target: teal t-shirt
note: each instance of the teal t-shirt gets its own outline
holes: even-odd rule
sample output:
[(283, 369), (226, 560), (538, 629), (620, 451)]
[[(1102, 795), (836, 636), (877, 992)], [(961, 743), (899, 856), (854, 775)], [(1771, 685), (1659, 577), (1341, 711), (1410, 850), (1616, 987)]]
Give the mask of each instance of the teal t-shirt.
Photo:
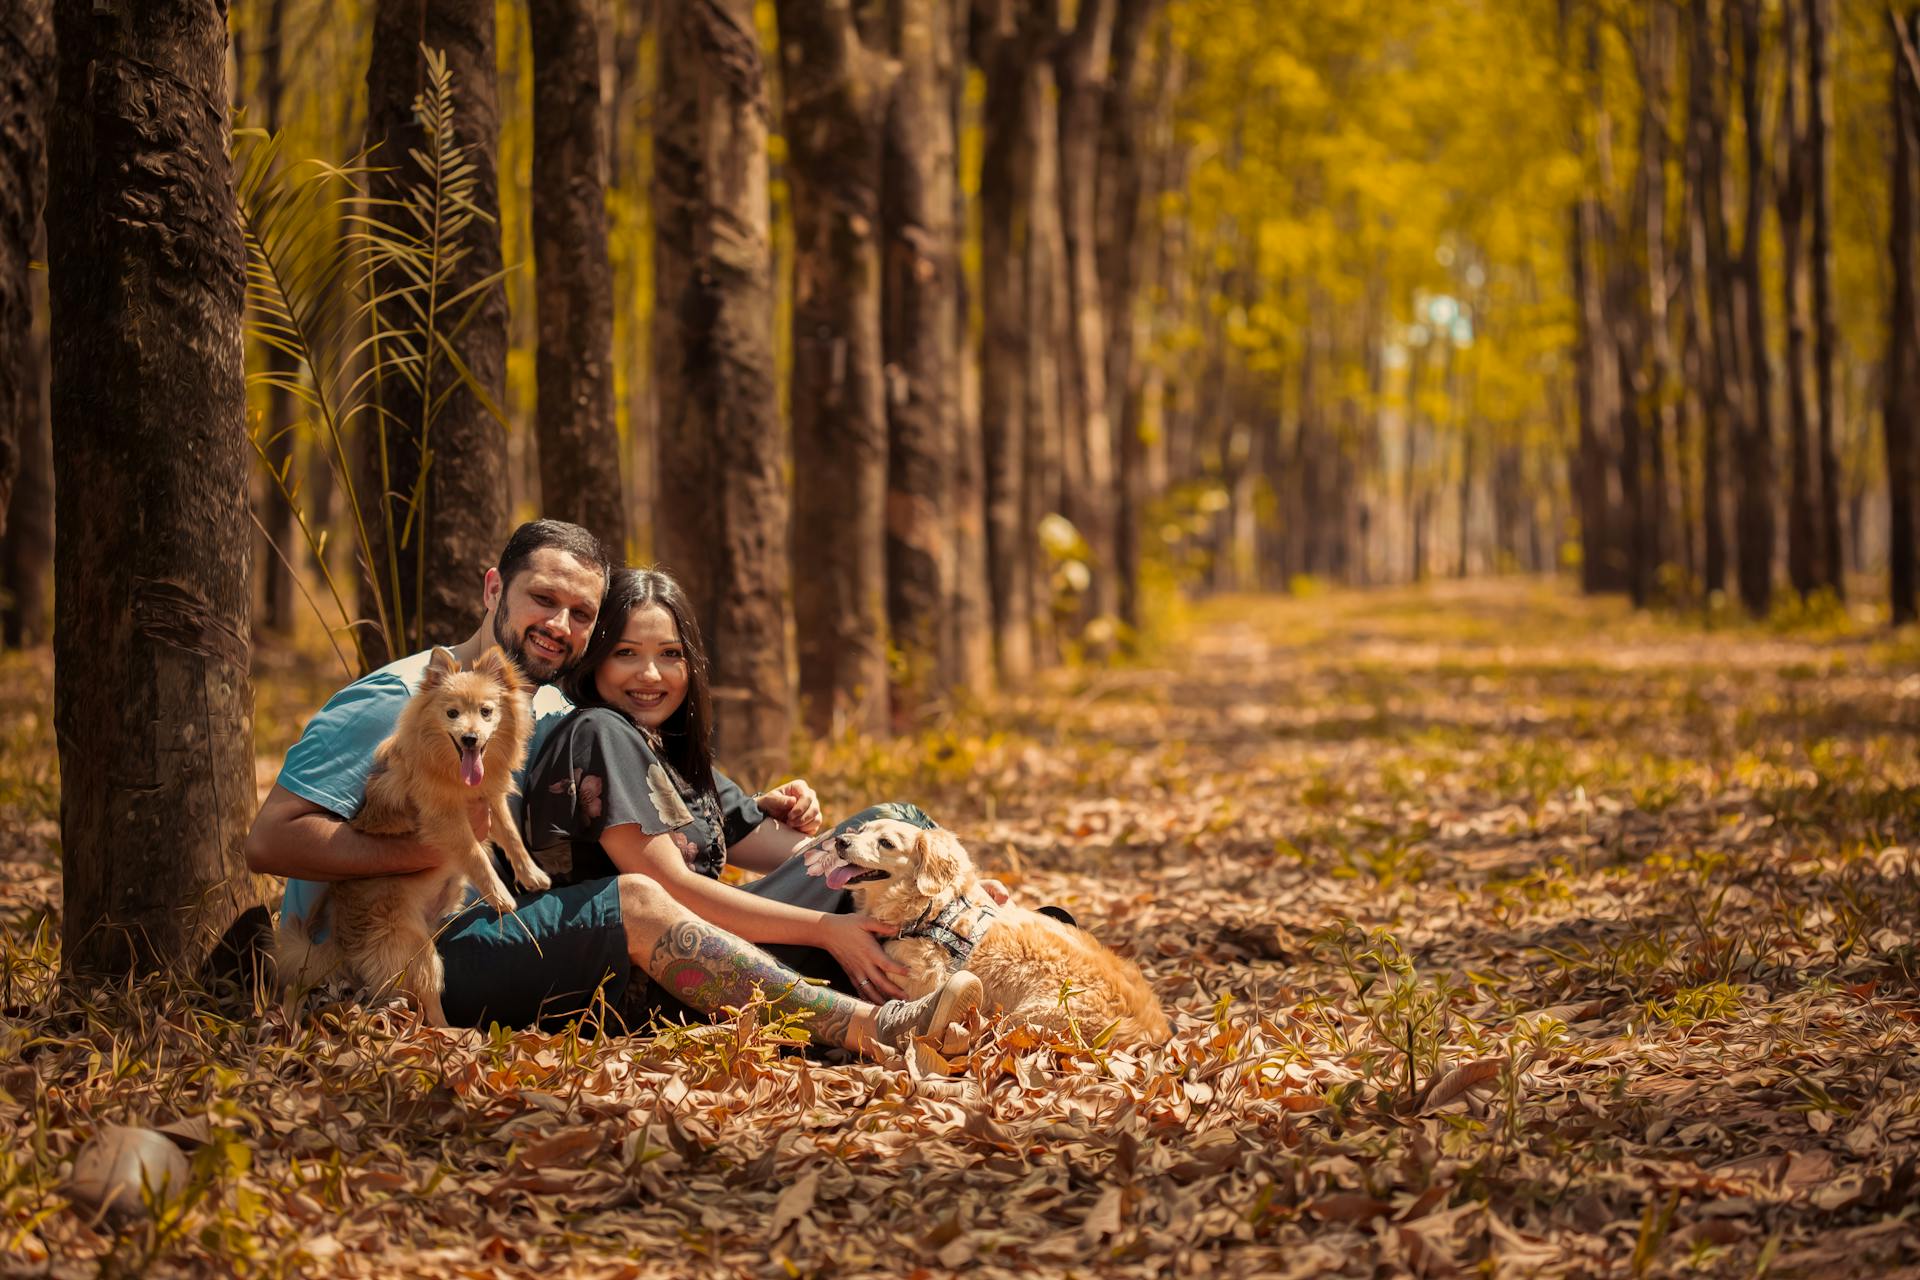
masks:
[[(391, 734), (405, 702), (417, 691), (432, 652), (427, 650), (399, 659), (339, 690), (307, 723), (301, 736), (287, 754), (277, 781), (282, 788), (350, 821), (360, 810), (377, 745)], [(326, 935), (315, 914), (325, 901), (326, 883), (291, 879), (286, 884), (282, 905), (282, 917), (304, 920), (318, 941)], [(527, 759), (535, 758), (547, 736), (573, 707), (557, 687), (545, 684), (536, 689), (531, 707), (536, 720)], [(524, 784), (523, 770), (515, 775), (516, 784)]]

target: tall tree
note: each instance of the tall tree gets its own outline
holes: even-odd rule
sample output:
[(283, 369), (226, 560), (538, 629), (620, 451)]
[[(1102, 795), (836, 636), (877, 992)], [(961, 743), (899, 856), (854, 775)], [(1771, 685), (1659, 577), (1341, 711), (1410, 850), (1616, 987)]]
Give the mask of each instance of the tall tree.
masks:
[[(265, 537), (257, 568), (263, 587), (259, 619), (266, 628), (284, 633), (293, 627), (297, 598), (291, 559), (296, 554), (293, 507), (288, 495), (297, 482), (294, 476), (297, 408), (292, 394), (278, 381), (298, 375), (298, 362), (277, 347), (268, 346), (262, 355), (277, 378), (268, 388), (265, 430), (265, 459), (272, 473), (261, 483), (259, 520)], [(259, 86), (263, 123), (269, 133), (279, 132), (286, 127), (287, 31), (288, 0), (268, 0), (259, 47)]]
[[(992, 614), (987, 565), (985, 459), (982, 438), (982, 378), (973, 340), (973, 290), (962, 253), (954, 278), (957, 384), (949, 481), (952, 522), (952, 566), (949, 617), (950, 646), (956, 682), (964, 688), (984, 689), (992, 682), (994, 668)], [(972, 5), (961, 0), (945, 0), (954, 66), (950, 82), (950, 125), (956, 146), (968, 127), (977, 128), (978, 105), (968, 102), (966, 66), (971, 43)], [(969, 200), (964, 184), (956, 180), (952, 187), (953, 209), (951, 224), (957, 238), (967, 236)]]
[(1649, 370), (1648, 545), (1655, 564), (1669, 563), (1674, 556), (1669, 462), (1676, 454), (1677, 423), (1669, 301), (1671, 296), (1667, 207), (1671, 93), (1674, 57), (1673, 7), (1659, 0), (1648, 15), (1642, 139), (1642, 188)]
[(1783, 4), (1781, 35), (1785, 75), (1776, 149), (1779, 156), (1778, 211), (1782, 249), (1782, 305), (1786, 320), (1786, 365), (1789, 479), (1787, 527), (1789, 581), (1802, 600), (1817, 586), (1825, 562), (1819, 551), (1815, 502), (1817, 486), (1805, 372), (1808, 320), (1803, 275), (1806, 136), (1799, 119), (1800, 37), (1794, 3)]
[(1916, 621), (1916, 537), (1920, 532), (1915, 519), (1915, 378), (1920, 369), (1920, 307), (1916, 306), (1915, 237), (1920, 228), (1920, 183), (1916, 183), (1916, 165), (1920, 165), (1920, 21), (1920, 8), (1911, 8), (1904, 13), (1890, 12), (1892, 55), (1891, 123), (1894, 140), (1891, 174), (1890, 256), (1893, 276), (1884, 377), (1883, 422), (1889, 497), (1889, 591), (1894, 625)]
[(1689, 35), (1689, 143), (1687, 160), (1690, 215), (1695, 224), (1696, 329), (1707, 377), (1701, 423), (1703, 550), (1703, 589), (1710, 595), (1725, 589), (1727, 565), (1723, 464), (1723, 450), (1729, 437), (1739, 440), (1742, 406), (1733, 301), (1733, 273), (1727, 246), (1724, 207), (1724, 99), (1708, 0), (1691, 0)]
[(1839, 488), (1840, 466), (1835, 444), (1837, 409), (1835, 374), (1836, 329), (1833, 304), (1832, 177), (1828, 141), (1833, 132), (1833, 96), (1831, 66), (1832, 9), (1830, 0), (1804, 0), (1807, 47), (1807, 127), (1805, 165), (1811, 211), (1810, 274), (1811, 278), (1815, 399), (1820, 480), (1819, 503), (1822, 584), (1844, 597)]
[[(1582, 156), (1593, 168), (1571, 214), (1571, 260), (1577, 331), (1575, 376), (1579, 423), (1575, 481), (1580, 523), (1582, 589), (1591, 592), (1618, 590), (1626, 584), (1608, 473), (1617, 471), (1614, 429), (1619, 421), (1619, 380), (1614, 376), (1618, 358), (1609, 323), (1608, 291), (1603, 248), (1606, 237), (1602, 195), (1611, 185), (1609, 146), (1610, 124), (1599, 79), (1601, 62), (1598, 15), (1589, 9), (1585, 22), (1581, 74), (1586, 96), (1582, 122), (1574, 126), (1574, 138)], [(1424, 554), (1414, 555), (1414, 579), (1424, 578)], [(1569, 3), (1561, 0), (1562, 26), (1566, 25)], [(1416, 543), (1424, 553), (1420, 525), (1415, 524)]]
[(1141, 247), (1140, 216), (1153, 137), (1157, 137), (1161, 103), (1142, 104), (1144, 85), (1158, 84), (1164, 97), (1172, 75), (1149, 77), (1141, 52), (1146, 31), (1159, 6), (1159, 0), (1120, 0), (1114, 20), (1110, 82), (1103, 103), (1097, 191), (1098, 218), (1097, 268), (1102, 285), (1107, 359), (1106, 386), (1109, 419), (1114, 433), (1115, 493), (1113, 552), (1114, 608), (1125, 625), (1138, 627), (1139, 532), (1143, 461), (1140, 437), (1141, 386), (1136, 351), (1136, 304), (1144, 268), (1152, 263)]
[(1027, 521), (1028, 381), (1028, 295), (1026, 266), (1032, 232), (1033, 174), (1044, 110), (1043, 87), (1035, 72), (1042, 44), (1052, 33), (1029, 6), (998, 0), (985, 14), (972, 44), (983, 72), (985, 95), (981, 180), (983, 336), (981, 358), (981, 421), (985, 457), (988, 570), (997, 669), (1002, 679), (1017, 682), (1031, 674), (1034, 662), (1032, 614), (1035, 591), (1030, 526)]
[[(388, 222), (396, 236), (419, 236), (421, 229), (399, 202), (414, 187), (432, 187), (432, 175), (421, 165), (429, 144), (413, 103), (428, 84), (424, 48), (444, 51), (451, 75), (453, 132), (473, 173), (472, 215), (452, 244), (437, 245), (435, 252), (458, 254), (446, 281), (452, 297), (466, 296), (443, 331), (473, 382), (460, 377), (446, 354), (423, 342), (433, 381), (423, 385), (389, 377), (379, 386), (381, 430), (362, 425), (376, 509), (369, 520), (374, 562), (407, 633), (389, 640), (397, 654), (420, 642), (450, 643), (472, 630), (479, 583), (499, 552), (508, 516), (505, 427), (493, 413), (504, 389), (507, 324), (505, 290), (485, 282), (501, 273), (496, 157), (498, 132), (493, 0), (377, 0), (367, 78), (367, 141), (378, 168), (370, 180), (369, 216)], [(412, 315), (393, 315), (383, 322), (391, 327), (415, 323)], [(384, 476), (377, 455), (384, 441)]]
[(783, 63), (784, 130), (789, 147), (795, 250), (793, 292), (791, 413), (797, 470), (794, 529), (795, 593), (800, 693), (807, 721), (817, 733), (845, 727), (883, 733), (888, 725), (885, 541), (887, 486), (887, 432), (880, 323), (879, 187), (884, 117), (895, 65), (867, 46), (855, 24), (851, 0), (781, 0), (776, 8)]
[(1100, 192), (1101, 123), (1109, 92), (1116, 0), (1080, 0), (1072, 31), (1059, 44), (1054, 64), (1058, 98), (1058, 184), (1066, 285), (1063, 304), (1068, 338), (1063, 375), (1072, 385), (1072, 415), (1063, 425), (1069, 459), (1066, 511), (1090, 549), (1093, 571), (1086, 613), (1105, 618), (1117, 612), (1115, 455), (1108, 383), (1108, 315), (1101, 287), (1099, 252), (1101, 213), (1096, 203)]
[(1078, 386), (1068, 377), (1067, 360), (1071, 349), (1067, 261), (1060, 205), (1060, 140), (1055, 118), (1044, 109), (1058, 92), (1053, 57), (1059, 37), (1060, 6), (1057, 0), (1027, 0), (1023, 22), (1032, 24), (1037, 34), (1035, 58), (1026, 66), (1033, 93), (1042, 110), (1036, 125), (1024, 268), (1026, 437), (1023, 525), (1033, 587), (1030, 618), (1037, 662), (1047, 666), (1059, 660), (1061, 636), (1055, 609), (1070, 602), (1057, 588), (1072, 585), (1064, 576), (1057, 582), (1053, 571), (1059, 544), (1050, 547), (1041, 535), (1046, 517), (1069, 510), (1068, 491), (1083, 479), (1078, 472), (1079, 454), (1068, 447), (1067, 423), (1079, 420)]
[(1764, 306), (1762, 256), (1767, 174), (1764, 117), (1761, 102), (1761, 41), (1759, 0), (1731, 0), (1742, 50), (1740, 87), (1745, 129), (1748, 189), (1740, 270), (1745, 314), (1746, 409), (1741, 418), (1745, 431), (1739, 438), (1738, 509), (1738, 580), (1742, 603), (1752, 616), (1764, 616), (1771, 604), (1775, 524), (1776, 485), (1771, 399), (1771, 370)]
[(613, 401), (612, 335), (613, 308), (606, 208), (608, 145), (601, 89), (600, 38), (593, 0), (527, 0), (533, 67), (533, 197), (531, 204), (538, 334), (536, 357), (538, 450), (543, 514), (587, 526), (616, 555), (625, 555), (629, 527)]
[(227, 25), (216, 0), (159, 0), (102, 11), (92, 0), (60, 0), (55, 9), (57, 84), (49, 128), (48, 246), (51, 278), (57, 551), (55, 716), (62, 779), (63, 961), (70, 969), (115, 971), (199, 963), (230, 922), (256, 900), (241, 849), (255, 803), (249, 632), (251, 547), (242, 330), (246, 261), (228, 162)]
[(889, 377), (886, 522), (887, 622), (904, 674), (894, 690), (895, 714), (910, 712), (940, 686), (964, 682), (946, 613), (954, 587), (953, 517), (948, 500), (960, 399), (956, 137), (952, 110), (956, 73), (952, 0), (894, 0), (888, 19), (889, 46), (901, 69), (887, 110), (881, 208), (884, 233), (884, 353)]
[(773, 271), (768, 190), (768, 86), (750, 0), (692, 0), (660, 6), (653, 147), (654, 266), (657, 292), (653, 336), (654, 379), (658, 398), (656, 550), (686, 585), (710, 642), (719, 751), (733, 769), (753, 775), (785, 755), (792, 725), (788, 596), (788, 497), (775, 368)]
[(52, 31), (47, 0), (20, 0), (0, 16), (0, 534), (4, 534), (22, 454), (40, 432), (38, 355), (32, 340), (33, 303), (29, 268), (45, 194), (45, 111), (52, 56)]

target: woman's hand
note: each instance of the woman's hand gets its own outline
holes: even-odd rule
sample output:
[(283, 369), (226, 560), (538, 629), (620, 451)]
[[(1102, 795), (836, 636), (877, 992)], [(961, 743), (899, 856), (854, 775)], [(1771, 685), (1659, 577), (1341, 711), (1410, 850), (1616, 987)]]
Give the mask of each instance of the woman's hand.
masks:
[(822, 812), (816, 793), (805, 780), (794, 780), (756, 796), (757, 804), (765, 815), (808, 836), (814, 835), (821, 828)]
[(897, 927), (874, 919), (864, 914), (823, 914), (821, 945), (832, 954), (852, 981), (861, 998), (873, 1003), (888, 999), (904, 997), (904, 992), (893, 979), (908, 973), (908, 969), (886, 955), (876, 937), (890, 937), (897, 933)]

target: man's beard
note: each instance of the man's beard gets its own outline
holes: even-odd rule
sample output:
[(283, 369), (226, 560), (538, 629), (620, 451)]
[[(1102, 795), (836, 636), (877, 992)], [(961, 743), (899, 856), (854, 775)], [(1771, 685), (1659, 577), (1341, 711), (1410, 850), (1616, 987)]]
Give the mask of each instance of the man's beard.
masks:
[[(569, 652), (548, 670), (541, 669), (548, 660), (542, 655), (529, 651), (526, 645), (526, 631), (516, 638), (506, 631), (503, 612), (496, 614), (493, 628), (495, 640), (524, 677), (537, 684), (550, 684), (556, 682), (576, 665), (579, 656)], [(567, 648), (562, 641), (563, 652)]]

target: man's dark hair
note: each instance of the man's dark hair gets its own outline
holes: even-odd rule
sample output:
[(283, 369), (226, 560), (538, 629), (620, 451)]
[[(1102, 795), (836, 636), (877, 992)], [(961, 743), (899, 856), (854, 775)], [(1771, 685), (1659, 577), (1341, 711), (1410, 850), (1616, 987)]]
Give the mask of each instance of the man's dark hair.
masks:
[(535, 553), (545, 549), (554, 549), (568, 553), (585, 565), (600, 570), (605, 581), (612, 567), (612, 561), (602, 543), (588, 530), (576, 524), (552, 519), (537, 519), (522, 524), (513, 532), (500, 556), (498, 568), (504, 588), (524, 568)]

